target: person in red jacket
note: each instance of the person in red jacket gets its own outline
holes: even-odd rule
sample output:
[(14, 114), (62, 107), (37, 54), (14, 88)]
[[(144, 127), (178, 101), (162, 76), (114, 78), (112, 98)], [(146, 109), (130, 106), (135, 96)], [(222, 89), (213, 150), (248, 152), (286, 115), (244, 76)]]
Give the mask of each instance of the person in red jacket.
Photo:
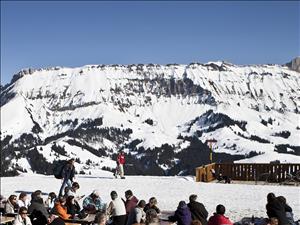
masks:
[(224, 216), (225, 212), (225, 207), (222, 205), (217, 205), (216, 209), (216, 213), (214, 213), (214, 215), (209, 218), (208, 225), (233, 225), (233, 223), (229, 220), (230, 219)]
[(118, 155), (117, 158), (117, 167), (115, 175), (116, 178), (118, 173), (119, 174), (121, 178), (122, 179), (126, 178), (124, 176), (124, 167), (123, 167), (125, 163), (125, 156), (123, 151), (121, 150)]

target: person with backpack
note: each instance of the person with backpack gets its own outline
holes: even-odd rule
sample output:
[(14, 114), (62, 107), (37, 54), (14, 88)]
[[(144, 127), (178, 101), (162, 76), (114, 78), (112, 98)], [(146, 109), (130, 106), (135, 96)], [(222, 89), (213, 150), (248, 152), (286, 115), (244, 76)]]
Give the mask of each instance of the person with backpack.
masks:
[(71, 188), (75, 174), (75, 169), (74, 164), (75, 160), (73, 158), (69, 160), (68, 160), (66, 164), (64, 165), (62, 169), (61, 176), (63, 180), (59, 193), (59, 197), (63, 196), (63, 192), (66, 186), (70, 187)]

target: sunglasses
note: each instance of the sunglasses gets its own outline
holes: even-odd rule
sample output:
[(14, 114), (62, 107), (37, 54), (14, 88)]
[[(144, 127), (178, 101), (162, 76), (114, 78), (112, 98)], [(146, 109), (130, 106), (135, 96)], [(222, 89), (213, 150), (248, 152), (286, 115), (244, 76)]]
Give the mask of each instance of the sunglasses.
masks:
[(27, 212), (22, 212), (19, 214), (27, 214)]

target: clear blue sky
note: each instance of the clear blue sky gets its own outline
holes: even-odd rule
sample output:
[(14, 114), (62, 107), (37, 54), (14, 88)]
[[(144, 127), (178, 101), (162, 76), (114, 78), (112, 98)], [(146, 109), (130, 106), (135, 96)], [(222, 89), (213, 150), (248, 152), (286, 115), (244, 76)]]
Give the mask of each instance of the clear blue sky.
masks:
[(299, 15), (300, 7), (298, 1), (250, 2), (235, 1), (231, 2), (182, 2), (178, 1), (170, 2), (78, 2), (7, 2), (1, 1), (1, 72), (2, 84), (9, 82), (13, 74), (24, 68), (36, 68), (52, 66), (68, 66), (73, 67), (88, 64), (120, 64), (157, 63), (161, 64), (174, 63), (206, 62), (216, 60), (224, 60), (239, 64), (286, 63), (299, 54)]

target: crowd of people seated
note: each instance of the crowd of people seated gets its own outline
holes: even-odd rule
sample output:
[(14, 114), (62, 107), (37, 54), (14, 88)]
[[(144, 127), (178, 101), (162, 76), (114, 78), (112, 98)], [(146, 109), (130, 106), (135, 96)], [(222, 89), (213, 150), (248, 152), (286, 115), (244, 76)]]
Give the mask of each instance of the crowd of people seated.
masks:
[[(19, 197), (13, 194), (6, 200), (2, 195), (0, 201), (0, 206), (6, 214), (15, 214), (13, 225), (63, 225), (68, 220), (76, 218), (83, 219), (90, 214), (95, 214), (94, 225), (137, 225), (141, 224), (150, 225), (156, 225), (160, 224), (159, 216), (161, 211), (158, 207), (158, 202), (155, 197), (151, 197), (147, 204), (145, 200), (140, 200), (135, 196), (131, 190), (125, 191), (125, 199), (119, 196), (115, 190), (110, 192), (111, 201), (106, 204), (100, 196), (100, 190), (93, 190), (91, 194), (85, 197), (77, 195), (77, 191), (80, 187), (78, 183), (74, 182), (71, 188), (65, 188), (65, 194), (61, 196), (57, 197), (54, 192), (49, 193), (48, 198), (44, 201), (42, 195), (42, 191), (38, 190), (31, 193), (31, 201), (25, 192), (20, 193)], [(173, 215), (168, 217), (169, 222), (175, 222), (179, 225), (233, 225), (230, 219), (225, 216), (226, 209), (224, 205), (218, 204), (214, 213), (210, 218), (208, 212), (203, 204), (197, 200), (197, 195), (193, 194), (189, 196), (189, 202), (180, 201)], [(253, 220), (251, 225), (300, 225), (293, 219), (293, 211), (283, 196), (276, 197), (274, 193), (269, 193), (267, 196), (266, 213), (268, 218), (260, 220), (259, 222)], [(82, 206), (78, 202), (84, 197)]]

